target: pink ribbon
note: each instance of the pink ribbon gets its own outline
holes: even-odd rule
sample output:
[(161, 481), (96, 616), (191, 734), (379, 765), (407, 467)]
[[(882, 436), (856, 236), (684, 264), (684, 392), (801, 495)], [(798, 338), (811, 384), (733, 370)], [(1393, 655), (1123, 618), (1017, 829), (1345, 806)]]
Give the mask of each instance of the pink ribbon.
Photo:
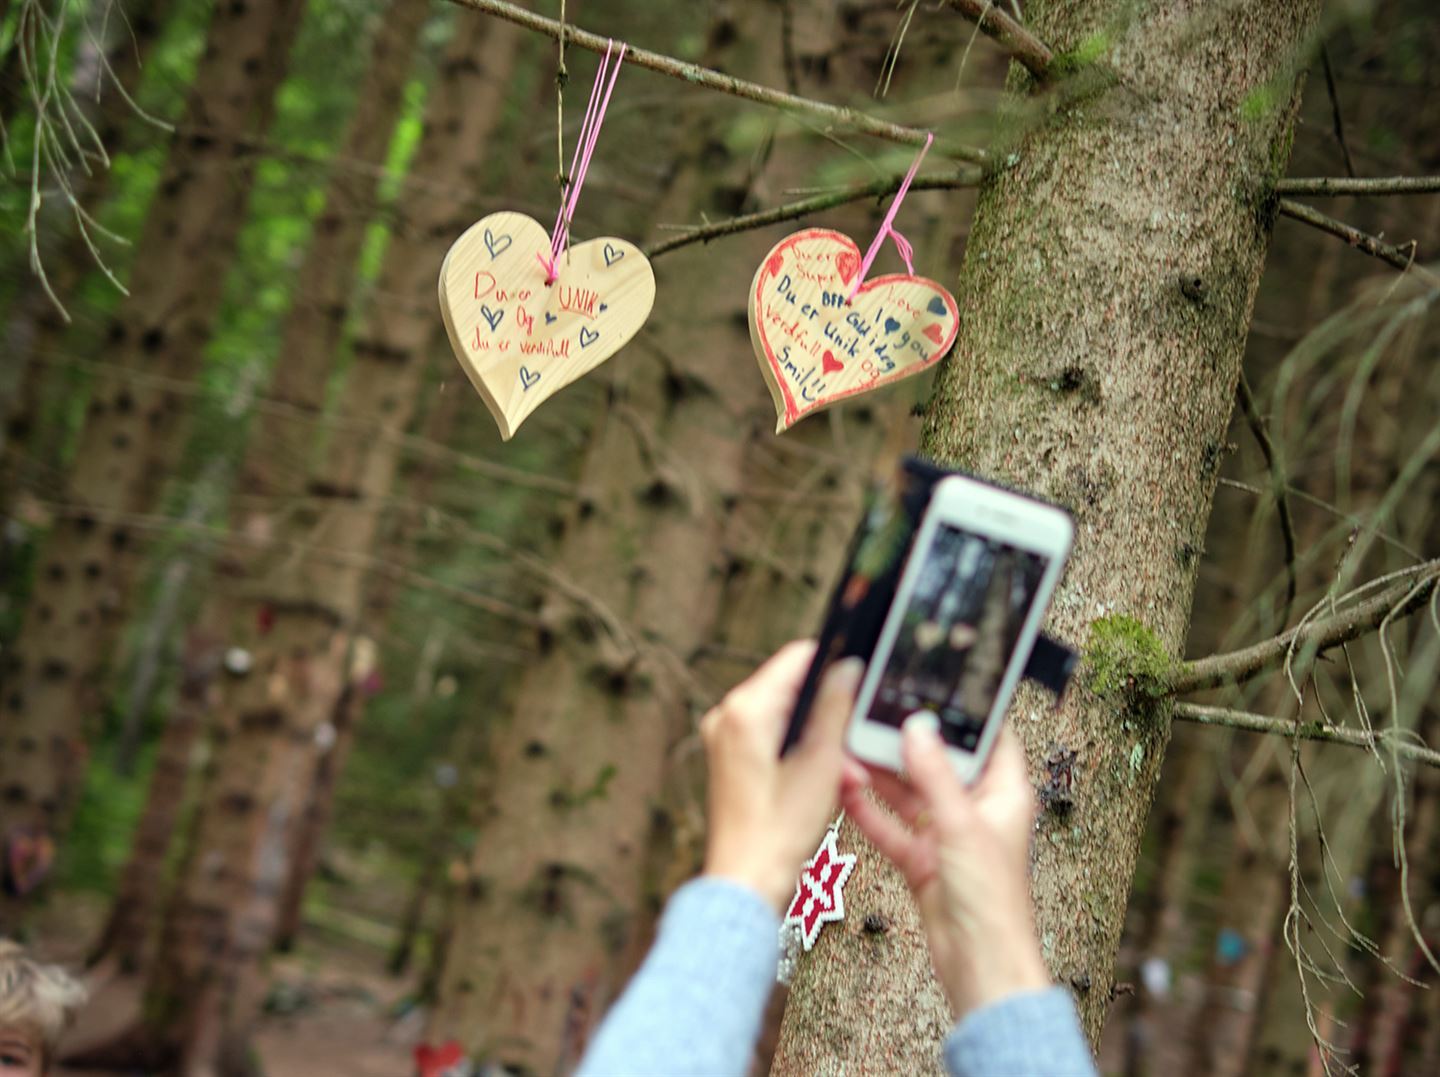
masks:
[(920, 150), (898, 189), (889, 209), (864, 257), (846, 300), (847, 305), (858, 291), (887, 236), (893, 239), (909, 274), (913, 275), (913, 249), (907, 239), (893, 227), (894, 220), (920, 165), (933, 141), (933, 133), (927, 132), (925, 144)]
[(552, 284), (557, 276), (556, 262), (561, 252), (568, 247), (569, 229), (617, 77), (629, 46), (623, 42), (611, 68), (612, 41), (607, 41), (607, 47), (597, 71), (583, 122), (578, 136), (568, 180), (562, 192), (561, 205), (552, 234), (551, 252), (548, 260), (541, 254), (535, 255), (546, 271), (546, 285)]

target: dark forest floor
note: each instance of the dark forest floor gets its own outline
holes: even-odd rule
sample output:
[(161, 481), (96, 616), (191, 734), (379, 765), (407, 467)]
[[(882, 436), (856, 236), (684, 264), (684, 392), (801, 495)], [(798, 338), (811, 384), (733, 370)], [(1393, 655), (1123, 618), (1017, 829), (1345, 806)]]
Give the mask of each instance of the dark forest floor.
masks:
[[(273, 956), (267, 964), (267, 1005), (257, 1027), (254, 1045), (266, 1077), (406, 1077), (413, 1072), (413, 1049), (422, 1032), (423, 1012), (405, 1008), (414, 978), (397, 979), (384, 973), (385, 949), (309, 924), (306, 936), (295, 953)], [(92, 894), (58, 894), (35, 919), (35, 952), (74, 968), (83, 960), (85, 946), (96, 934), (106, 909), (106, 900)], [(133, 979), (108, 977), (102, 972), (92, 976), (92, 999), (66, 1042), (67, 1047), (81, 1046), (134, 1018), (140, 1005), (139, 983)], [(61, 1067), (55, 1077), (115, 1077), (115, 1072)]]

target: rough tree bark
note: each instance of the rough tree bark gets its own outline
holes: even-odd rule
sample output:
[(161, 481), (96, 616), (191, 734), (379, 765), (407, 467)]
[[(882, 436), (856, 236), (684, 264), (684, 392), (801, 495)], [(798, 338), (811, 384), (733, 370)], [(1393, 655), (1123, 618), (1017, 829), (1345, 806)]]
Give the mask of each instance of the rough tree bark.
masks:
[[(681, 255), (664, 264), (662, 287), (693, 295), (683, 318), (657, 308), (642, 336), (607, 366), (612, 398), (592, 437), (581, 474), (582, 503), (569, 521), (554, 563), (571, 584), (546, 600), (541, 656), (526, 672), (506, 721), (495, 715), (492, 786), (484, 790), (470, 877), (461, 887), (439, 997), (426, 1037), (434, 1042), (456, 1036), (472, 1048), (472, 1058), (531, 1073), (560, 1072), (575, 1064), (593, 1024), (617, 992), (629, 940), (643, 923), (643, 863), (669, 750), (697, 699), (685, 664), (708, 635), (722, 580), (720, 514), (739, 497), (747, 428), (766, 422), (764, 389), (748, 362), (748, 331), (734, 317), (733, 296), (708, 285), (718, 279), (749, 279), (758, 255), (739, 244)], [(653, 221), (685, 221), (732, 212), (747, 196), (751, 176), (720, 168), (718, 114), (705, 114), (686, 135), (670, 190), (653, 212)], [(757, 39), (745, 29), (761, 5), (747, 2), (719, 12), (711, 25), (706, 62), (748, 66), (741, 50)]]
[[(1299, 53), (1316, 20), (1318, 3), (1213, 5), (1092, 2), (1027, 6), (1026, 25), (1063, 55), (1096, 44), (1112, 77), (1075, 100), (1061, 95), (1042, 115), (1016, 107), (1014, 138), (995, 152), (1003, 165), (981, 192), (958, 289), (964, 332), (938, 378), (921, 447), (933, 455), (1066, 504), (1077, 514), (1077, 546), (1049, 619), (1050, 631), (1089, 650), (1089, 668), (1133, 661), (1102, 643), (1125, 635), (1140, 653), (1162, 662), (1176, 657), (1186, 635), (1195, 571), (1254, 296), (1274, 216), (1269, 188), (1287, 162)], [(1087, 676), (1057, 712), (1023, 691), (1013, 711), (1034, 771), (1057, 746), (1076, 751), (1071, 810), (1042, 818), (1035, 843), (1033, 884), (1043, 954), (1056, 978), (1072, 986), (1093, 1043), (1109, 1008), (1114, 962), (1135, 856), (1168, 734), (1169, 708)], [(909, 1072), (933, 1071), (949, 1015), (932, 977), (918, 922), (899, 876), (879, 868), (852, 877), (856, 900), (886, 910), (895, 927), (881, 942), (838, 934), (820, 941), (792, 988), (775, 1073), (831, 1073), (865, 1064)]]
[[(0, 455), (0, 512), (8, 509), (21, 486), (38, 483), (60, 473), (59, 434), (35, 426), (45, 412), (46, 392), (69, 325), (36, 279), (30, 279), (10, 308), (1, 334), (9, 361), (20, 367), (19, 379), (6, 403), (6, 427)], [(105, 65), (92, 64), (94, 85), (74, 88), (75, 99), (83, 106), (99, 94), (91, 119), (99, 139), (112, 158), (124, 150), (127, 121), (133, 120), (133, 109), (126, 96), (134, 98), (143, 69), (168, 20), (174, 0), (137, 0), (126, 5), (122, 26), (112, 27), (112, 38), (105, 50)], [(62, 203), (42, 219), (43, 232), (38, 239), (51, 289), (71, 308), (77, 287), (95, 262), (84, 237), (75, 227), (68, 205)], [(112, 171), (105, 167), (93, 167), (88, 173), (78, 170), (68, 178), (77, 201), (93, 213), (107, 195)]]
[[(261, 537), (274, 529), (268, 514), (278, 500), (302, 493), (303, 471), (296, 463), (307, 458), (315, 431), (309, 420), (319, 415), (334, 357), (349, 309), (356, 267), (382, 164), (401, 105), (415, 45), (428, 13), (422, 5), (395, 0), (378, 20), (368, 74), (358, 93), (346, 138), (338, 154), (343, 161), (371, 162), (375, 169), (338, 167), (332, 172), (298, 279), (299, 284), (281, 331), (281, 344), (267, 396), (291, 409), (291, 416), (268, 409), (256, 416), (241, 463), (232, 502), (231, 525), (238, 534)], [(180, 813), (172, 768), (185, 760), (209, 710), (209, 690), (187, 693), (183, 687), (164, 736), (145, 811), (97, 956), (117, 955), (125, 967), (135, 967), (161, 896), (152, 881), (159, 878)], [(217, 638), (234, 597), (222, 586), (198, 617), (198, 636)]]
[(113, 958), (125, 972), (139, 970), (147, 957), (166, 889), (166, 867), (172, 839), (186, 803), (195, 750), (211, 700), (213, 681), (221, 661), (220, 647), (198, 629), (187, 633), (177, 695), (158, 745), (147, 788), (145, 803), (131, 843), (131, 852), (119, 879), (108, 920), (92, 952), (92, 963)]
[[(420, 386), (427, 345), (436, 339), (435, 318), (428, 304), (375, 304), (359, 337), (339, 408), (344, 416), (378, 416), (373, 429), (337, 435), (309, 490), (327, 505), (297, 510), (246, 560), (229, 560), (230, 641), (251, 655), (250, 672), (229, 682), (216, 714), (217, 745), (192, 855), (167, 920), (159, 962), (149, 987), (152, 1029), (191, 1066), (243, 1073), (250, 1026), (257, 1012), (257, 961), (271, 941), (289, 842), (313, 766), (315, 738), (338, 698), (370, 548)], [(470, 16), (459, 20), (430, 100), (413, 170), (435, 185), (431, 195), (414, 202), (387, 250), (375, 293), (382, 297), (428, 295), (449, 239), (462, 229), (467, 177), (482, 157), (517, 50), (517, 32)]]
[[(106, 331), (106, 361), (123, 369), (97, 378), (64, 505), (37, 556), (38, 573), (16, 648), (3, 666), (3, 710), (0, 714), (0, 834), (21, 827), (55, 833), (62, 829), (84, 768), (86, 720), (95, 712), (104, 662), (124, 618), (138, 544), (127, 517), (153, 508), (183, 438), (187, 408), (183, 396), (154, 382), (132, 378), (134, 371), (188, 381), (197, 370), (221, 296), (225, 269), (233, 254), (254, 171), (251, 145), (269, 123), (303, 0), (240, 0), (216, 8), (184, 120), (185, 133), (176, 135), (138, 244), (141, 252), (129, 279), (130, 293)], [(0, 930), (15, 916), (14, 905), (0, 912)]]

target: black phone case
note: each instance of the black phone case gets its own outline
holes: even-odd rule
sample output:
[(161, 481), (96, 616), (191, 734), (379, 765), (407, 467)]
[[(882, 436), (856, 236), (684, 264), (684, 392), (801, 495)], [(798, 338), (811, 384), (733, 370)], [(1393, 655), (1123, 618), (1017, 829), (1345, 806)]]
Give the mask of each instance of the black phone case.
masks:
[[(835, 661), (856, 656), (868, 663), (873, 655), (920, 524), (939, 480), (965, 472), (944, 469), (918, 458), (903, 458), (891, 488), (877, 497), (853, 534), (840, 576), (827, 607), (818, 642), (817, 653), (808, 670), (782, 742), (781, 755), (799, 742), (824, 670)], [(1036, 637), (1022, 675), (1061, 697), (1079, 659), (1073, 650), (1043, 633)], [(894, 557), (895, 544), (902, 544), (903, 555)], [(1014, 490), (1010, 491), (1034, 500), (1041, 500)]]

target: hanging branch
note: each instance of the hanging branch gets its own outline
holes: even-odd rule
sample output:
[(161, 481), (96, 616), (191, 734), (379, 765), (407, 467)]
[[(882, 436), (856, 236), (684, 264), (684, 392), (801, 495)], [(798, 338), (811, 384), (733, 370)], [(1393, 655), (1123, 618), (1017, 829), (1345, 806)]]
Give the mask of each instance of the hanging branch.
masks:
[(1337, 88), (1327, 47), (1322, 43), (1320, 47), (1320, 54), (1329, 97), (1332, 108), (1332, 118), (1334, 134), (1340, 147), (1348, 176), (1355, 177), (1355, 171), (1344, 128), (1343, 118), (1338, 98)]
[(1279, 206), (1280, 213), (1342, 239), (1354, 247), (1403, 271), (1414, 269), (1417, 273), (1433, 283), (1438, 280), (1433, 273), (1414, 264), (1418, 245), (1414, 239), (1402, 247), (1386, 244), (1380, 239), (1324, 214), (1310, 206), (1287, 199), (1281, 199)]
[[(845, 204), (873, 197), (879, 199), (896, 192), (905, 178), (902, 172), (865, 184), (815, 196), (711, 224), (687, 228), (677, 236), (652, 245), (644, 251), (650, 259), (694, 243), (707, 243), (713, 239), (800, 218)], [(977, 186), (983, 177), (983, 170), (977, 167), (960, 168), (951, 174), (914, 178), (910, 190), (949, 189)]]
[(1053, 51), (992, 0), (943, 0), (946, 6), (962, 14), (977, 24), (978, 29), (997, 42), (1012, 58), (1023, 66), (1040, 82), (1046, 81), (1054, 56)]
[(1440, 176), (1392, 176), (1371, 178), (1315, 177), (1293, 177), (1280, 180), (1276, 185), (1276, 192), (1281, 195), (1328, 196), (1358, 195), (1362, 196), (1410, 195), (1440, 192)]
[[(879, 119), (854, 109), (835, 106), (754, 83), (644, 49), (629, 47), (624, 62), (684, 81), (758, 103), (815, 117), (827, 122), (831, 129), (844, 129), (905, 145), (918, 146), (924, 144), (929, 132)], [(455, 4), (498, 17), (527, 29), (556, 39), (562, 31), (561, 23), (502, 0), (452, 0)], [(603, 54), (611, 39), (578, 28), (573, 23), (563, 26), (567, 44)], [(989, 156), (984, 150), (955, 143), (936, 142), (935, 150), (947, 156), (976, 163), (985, 163)]]
[(1174, 715), (1176, 719), (1204, 725), (1231, 728), (1298, 739), (1333, 743), (1370, 750), (1382, 747), (1393, 750), (1398, 756), (1434, 767), (1440, 767), (1440, 752), (1422, 745), (1389, 737), (1385, 731), (1373, 731), (1326, 725), (1320, 722), (1296, 722), (1227, 708), (1180, 702), (1175, 705)]
[(1307, 649), (1316, 654), (1376, 630), (1385, 622), (1411, 614), (1422, 608), (1440, 581), (1440, 559), (1434, 559), (1398, 575), (1396, 583), (1373, 597), (1327, 617), (1315, 619), (1272, 638), (1242, 649), (1185, 663), (1167, 686), (1167, 694), (1176, 695), (1247, 680), (1264, 671), (1281, 664), (1292, 649)]
[(1273, 495), (1276, 502), (1284, 550), (1287, 584), (1285, 601), (1279, 621), (1281, 628), (1289, 622), (1297, 592), (1296, 563), (1296, 543), (1293, 522), (1286, 492), (1285, 476), (1279, 470), (1268, 431), (1258, 410), (1246, 378), (1242, 369), (1237, 386), (1237, 397), (1246, 420), (1257, 442), (1270, 474)]

